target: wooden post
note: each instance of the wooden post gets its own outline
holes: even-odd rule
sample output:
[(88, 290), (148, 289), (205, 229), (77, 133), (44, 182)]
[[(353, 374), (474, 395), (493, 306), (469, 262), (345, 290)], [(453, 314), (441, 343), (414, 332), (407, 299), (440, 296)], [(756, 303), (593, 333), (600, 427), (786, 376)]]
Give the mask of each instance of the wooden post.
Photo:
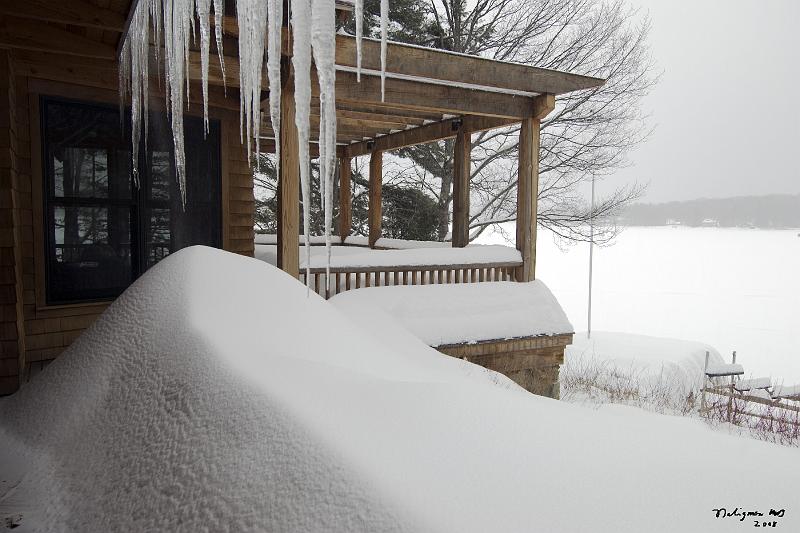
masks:
[(523, 120), (520, 127), (519, 140), (519, 169), (517, 194), (516, 245), (522, 256), (523, 265), (517, 269), (516, 280), (526, 282), (535, 279), (536, 244), (537, 222), (538, 188), (538, 164), (540, 120), (529, 118)]
[(283, 88), (281, 98), (280, 159), (279, 163), (278, 202), (278, 238), (277, 259), (278, 267), (293, 276), (299, 279), (299, 152), (294, 103), (293, 82), (290, 78)]
[(469, 242), (470, 189), (471, 143), (471, 132), (462, 124), (457, 134), (454, 146), (453, 205), (452, 247), (465, 247)]
[(347, 154), (343, 153), (339, 160), (339, 234), (343, 242), (350, 233), (352, 225), (352, 201), (351, 178), (351, 160)]
[(542, 94), (535, 99), (532, 117), (522, 120), (520, 127), (519, 140), (519, 174), (518, 178), (516, 232), (516, 247), (521, 252), (523, 263), (522, 267), (518, 268), (515, 276), (517, 281), (525, 282), (535, 280), (537, 224), (540, 134), (541, 120), (555, 108), (555, 97), (551, 94)]
[(382, 151), (372, 151), (370, 161), (369, 196), (368, 221), (369, 231), (368, 241), (370, 248), (374, 248), (377, 241), (381, 235), (382, 205), (382, 197), (381, 193), (382, 179)]

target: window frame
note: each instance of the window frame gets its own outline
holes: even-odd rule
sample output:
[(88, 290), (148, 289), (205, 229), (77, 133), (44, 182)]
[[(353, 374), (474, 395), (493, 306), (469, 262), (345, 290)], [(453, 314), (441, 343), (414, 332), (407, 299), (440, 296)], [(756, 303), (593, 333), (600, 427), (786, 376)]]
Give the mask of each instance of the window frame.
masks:
[[(42, 227), (40, 244), (42, 268), (38, 270), (44, 277), (37, 285), (37, 294), (41, 288), (41, 296), (37, 295), (37, 301), (47, 307), (106, 304), (114, 300), (147, 270), (147, 256), (145, 245), (147, 241), (148, 211), (154, 208), (170, 208), (169, 201), (147, 198), (152, 186), (151, 172), (148, 165), (149, 141), (142, 136), (138, 157), (139, 173), (139, 186), (137, 187), (131, 178), (129, 199), (112, 198), (56, 196), (54, 164), (48, 156), (48, 104), (64, 104), (115, 112), (119, 118), (120, 106), (108, 102), (42, 94), (32, 94), (36, 101), (39, 151), (41, 179), (41, 197), (38, 202)], [(119, 290), (109, 289), (107, 294), (82, 298), (60, 299), (53, 298), (51, 292), (52, 271), (55, 260), (55, 210), (60, 207), (128, 208), (129, 212), (131, 277), (129, 284)], [(210, 129), (209, 136), (216, 136), (213, 148), (216, 162), (210, 177), (218, 195), (210, 203), (217, 213), (215, 242), (207, 244), (222, 249), (224, 238), (224, 189), (223, 134), (222, 119), (209, 117)], [(130, 144), (130, 107), (125, 109), (123, 138)], [(174, 149), (170, 149), (170, 166), (174, 169)], [(150, 110), (151, 115), (164, 114), (163, 109)]]

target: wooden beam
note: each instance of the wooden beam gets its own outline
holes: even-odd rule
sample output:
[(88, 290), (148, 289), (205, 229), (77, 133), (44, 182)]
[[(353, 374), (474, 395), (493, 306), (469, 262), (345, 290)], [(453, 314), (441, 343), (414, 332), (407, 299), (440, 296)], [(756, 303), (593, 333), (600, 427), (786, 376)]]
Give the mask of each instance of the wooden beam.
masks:
[(538, 96), (534, 100), (534, 106), (532, 116), (532, 118), (543, 120), (548, 114), (554, 110), (555, 106), (555, 94), (543, 94)]
[[(387, 78), (385, 85), (385, 99), (381, 100), (381, 82), (379, 76), (363, 76), (359, 83), (354, 72), (338, 71), (336, 75), (336, 101), (346, 103), (364, 103), (430, 111), (446, 114), (458, 115), (467, 114), (520, 119), (530, 116), (534, 98), (530, 97), (444, 85), (432, 84), (414, 80)], [(316, 72), (312, 72), (312, 94), (317, 96)]]
[(454, 145), (453, 194), (452, 247), (464, 247), (468, 245), (469, 241), (470, 188), (471, 146), (471, 132), (463, 126), (459, 129)]
[(516, 280), (526, 282), (535, 279), (537, 226), (540, 131), (540, 120), (535, 118), (529, 118), (522, 121), (520, 128), (519, 141), (519, 169), (517, 195), (516, 240), (516, 247), (522, 253), (523, 266), (517, 269)]
[(343, 239), (350, 234), (352, 226), (352, 205), (351, 158), (345, 152), (339, 159), (339, 234)]
[(58, 27), (28, 19), (2, 15), (0, 19), (0, 47), (49, 52), (93, 58), (106, 59), (116, 59), (116, 52), (112, 46), (96, 41), (87, 38)]
[(379, 137), (373, 140), (355, 143), (348, 146), (348, 152), (354, 157), (365, 155), (374, 150), (386, 151), (455, 137), (462, 126), (471, 132), (478, 132), (518, 123), (519, 119), (496, 118), (492, 117), (465, 116), (445, 120)]
[[(386, 67), (387, 71), (448, 82), (471, 84), (522, 92), (560, 94), (602, 85), (606, 80), (514, 63), (503, 62), (469, 55), (448, 53), (444, 51), (392, 42), (387, 45)], [(357, 62), (356, 38), (351, 36), (338, 34), (336, 38), (336, 64), (356, 68)], [(381, 70), (380, 40), (362, 39), (362, 69)]]
[(368, 222), (369, 232), (368, 241), (370, 248), (374, 248), (381, 235), (382, 207), (382, 157), (383, 155), (381, 151), (373, 151), (371, 154), (369, 170), (369, 193)]
[(295, 124), (295, 114), (293, 88), (293, 80), (289, 79), (283, 88), (281, 98), (281, 116), (279, 178), (277, 195), (278, 199), (278, 231), (277, 266), (294, 277), (299, 278), (299, 185), (300, 181), (299, 172), (300, 168), (297, 130)]
[(59, 2), (50, 0), (26, 0), (22, 1), (9, 1), (0, 3), (0, 13), (35, 20), (65, 24), (76, 26), (97, 28), (112, 31), (121, 32), (125, 24), (125, 16), (118, 12), (91, 3), (84, 0), (72, 0)]

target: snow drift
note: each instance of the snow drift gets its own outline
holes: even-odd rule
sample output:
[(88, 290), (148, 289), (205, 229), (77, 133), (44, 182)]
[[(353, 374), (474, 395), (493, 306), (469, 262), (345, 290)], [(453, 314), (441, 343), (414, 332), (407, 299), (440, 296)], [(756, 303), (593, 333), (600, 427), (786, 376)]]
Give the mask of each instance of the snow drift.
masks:
[[(14, 396), (0, 401), (0, 506), (4, 515), (23, 514), (21, 530), (140, 531), (144, 530), (285, 531), (730, 531), (736, 519), (715, 519), (713, 508), (738, 506), (761, 511), (793, 505), (800, 485), (798, 451), (712, 432), (697, 421), (649, 414), (624, 406), (597, 411), (534, 396), (473, 365), (441, 355), (388, 322), (375, 329), (362, 328), (288, 276), (263, 262), (196, 246), (167, 257), (133, 285), (62, 356)], [(779, 524), (787, 531), (799, 527), (796, 510), (789, 508)]]

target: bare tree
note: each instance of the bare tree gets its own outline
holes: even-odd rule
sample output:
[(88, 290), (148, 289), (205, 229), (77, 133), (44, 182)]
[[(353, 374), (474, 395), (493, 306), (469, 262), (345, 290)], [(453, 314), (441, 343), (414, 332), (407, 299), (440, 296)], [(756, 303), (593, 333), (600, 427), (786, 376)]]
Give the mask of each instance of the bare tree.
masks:
[[(596, 239), (608, 241), (615, 233), (614, 217), (622, 207), (640, 196), (643, 188), (634, 182), (597, 201), (594, 210), (587, 204), (584, 184), (593, 178), (600, 179), (627, 165), (627, 153), (650, 134), (640, 102), (658, 80), (646, 43), (650, 21), (620, 0), (430, 0), (425, 6), (428, 21), (410, 40), (438, 48), (588, 75), (608, 79), (603, 86), (558, 97), (555, 110), (542, 122), (541, 135), (539, 199), (539, 224), (569, 240), (588, 240), (587, 223), (592, 219), (596, 225)], [(474, 134), (471, 176), (471, 239), (492, 225), (515, 220), (518, 140), (518, 127)], [(405, 166), (399, 159), (387, 181), (413, 182), (435, 197), (439, 210), (439, 239), (444, 239), (448, 230), (452, 196), (452, 140), (402, 149), (396, 154), (415, 163)]]

